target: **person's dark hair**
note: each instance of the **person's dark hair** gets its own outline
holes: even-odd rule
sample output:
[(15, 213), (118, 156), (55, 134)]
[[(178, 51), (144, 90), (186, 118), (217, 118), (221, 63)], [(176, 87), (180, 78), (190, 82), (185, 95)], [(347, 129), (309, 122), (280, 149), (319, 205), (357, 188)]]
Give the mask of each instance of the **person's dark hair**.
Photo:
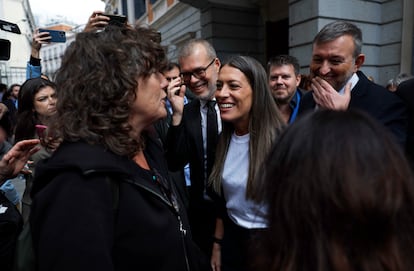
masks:
[(351, 36), (353, 39), (355, 48), (353, 54), (354, 58), (361, 54), (362, 46), (362, 31), (355, 25), (349, 22), (343, 21), (335, 21), (328, 24), (323, 27), (315, 37), (313, 41), (314, 44), (319, 44), (329, 42), (334, 40), (342, 36), (347, 35)]
[(27, 139), (33, 139), (35, 135), (35, 125), (39, 123), (39, 119), (37, 114), (34, 110), (34, 99), (36, 94), (42, 89), (49, 86), (56, 90), (56, 85), (52, 82), (39, 77), (26, 80), (21, 86), (18, 97), (19, 104), (17, 114), (17, 120), (15, 128), (15, 142)]
[[(249, 128), (250, 137), (249, 148), (249, 169), (246, 193), (247, 198), (257, 200), (258, 194), (258, 188), (255, 181), (260, 167), (275, 139), (283, 125), (280, 113), (275, 103), (268, 85), (266, 72), (262, 65), (252, 57), (244, 56), (234, 56), (227, 61), (221, 68), (228, 66), (233, 67), (241, 71), (246, 77), (253, 91), (252, 104), (250, 113)], [(216, 159), (209, 179), (212, 184), (215, 191), (221, 194), (221, 185), (223, 169), (226, 156), (234, 128), (231, 123), (223, 122), (223, 128), (219, 141), (216, 154)]]
[(414, 270), (414, 180), (404, 154), (384, 128), (367, 114), (356, 111), (326, 111), (320, 110), (299, 119), (285, 130), (271, 151), (264, 164), (262, 181), (264, 198), (268, 208), (268, 228), (264, 237), (258, 240), (257, 263), (263, 267), (256, 270), (325, 271), (399, 271)]
[(163, 70), (162, 72), (167, 72), (173, 70), (174, 68), (178, 68), (179, 71), (181, 71), (180, 65), (178, 63), (174, 62), (168, 62), (166, 66)]
[(167, 62), (163, 47), (157, 41), (160, 35), (155, 30), (138, 26), (134, 27), (129, 25), (122, 26), (108, 25), (102, 32), (84, 32), (77, 34), (76, 40), (68, 47), (63, 57), (61, 66), (56, 75), (56, 83), (58, 87), (57, 104), (57, 129), (60, 133), (63, 140), (72, 141), (84, 140), (90, 144), (103, 144), (106, 148), (119, 155), (132, 155), (142, 147), (143, 142), (138, 142), (130, 136), (132, 128), (128, 122), (129, 120), (131, 103), (135, 100), (138, 83), (138, 78), (146, 78), (155, 72), (159, 72), (165, 68)]
[(292, 65), (294, 68), (295, 74), (298, 75), (300, 74), (300, 66), (298, 61), (296, 57), (288, 55), (276, 55), (278, 56), (271, 57), (268, 62), (267, 65), (267, 71), (268, 75), (272, 66), (276, 66), (277, 67), (285, 65)]

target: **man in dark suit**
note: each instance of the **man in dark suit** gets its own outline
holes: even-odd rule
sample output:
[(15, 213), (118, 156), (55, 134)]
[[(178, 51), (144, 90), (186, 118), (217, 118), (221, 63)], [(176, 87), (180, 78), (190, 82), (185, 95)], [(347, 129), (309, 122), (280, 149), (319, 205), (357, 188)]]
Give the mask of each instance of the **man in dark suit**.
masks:
[(382, 87), (372, 82), (359, 70), (365, 59), (365, 55), (361, 53), (362, 41), (362, 34), (360, 29), (353, 24), (342, 21), (336, 21), (325, 26), (316, 36), (313, 41), (312, 58), (310, 65), (310, 71), (312, 78), (312, 91), (303, 96), (298, 114), (318, 108), (336, 110), (346, 110), (350, 108), (358, 109), (366, 112), (372, 116), (384, 125), (394, 134), (395, 138), (400, 145), (404, 146), (406, 141), (407, 125), (407, 108), (398, 96)]
[[(218, 107), (214, 103), (214, 97), (220, 62), (212, 45), (205, 40), (195, 39), (188, 42), (179, 50), (178, 57), (181, 70), (181, 81), (177, 79), (170, 81), (176, 86), (168, 89), (168, 97), (173, 108), (172, 122), (167, 135), (166, 154), (170, 169), (174, 171), (181, 168), (189, 162), (191, 185), (189, 189), (189, 205), (188, 212), (193, 239), (207, 255), (211, 255), (216, 216), (215, 209), (212, 199), (213, 195), (208, 190), (208, 180), (215, 157), (215, 147), (221, 128), (221, 122)], [(185, 91), (185, 87), (189, 88), (197, 98), (185, 106), (183, 99)], [(217, 124), (208, 126), (208, 111), (215, 113), (215, 120)]]

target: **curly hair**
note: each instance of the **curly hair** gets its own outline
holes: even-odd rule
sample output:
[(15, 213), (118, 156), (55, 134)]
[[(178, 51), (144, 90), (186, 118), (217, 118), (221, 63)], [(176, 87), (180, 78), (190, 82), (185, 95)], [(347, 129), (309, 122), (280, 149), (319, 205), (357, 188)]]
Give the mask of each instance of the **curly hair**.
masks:
[(57, 119), (56, 128), (61, 134), (63, 140), (72, 142), (82, 140), (90, 144), (101, 144), (116, 154), (131, 156), (144, 146), (143, 140), (131, 138), (132, 127), (128, 122), (130, 115), (130, 103), (135, 100), (138, 86), (138, 78), (147, 78), (152, 74), (165, 68), (167, 62), (164, 49), (159, 43), (159, 33), (152, 29), (138, 26), (124, 25), (126, 26), (109, 25), (102, 32), (84, 32), (77, 35), (76, 39), (68, 48), (63, 57), (62, 64), (57, 73), (56, 82), (58, 88)]

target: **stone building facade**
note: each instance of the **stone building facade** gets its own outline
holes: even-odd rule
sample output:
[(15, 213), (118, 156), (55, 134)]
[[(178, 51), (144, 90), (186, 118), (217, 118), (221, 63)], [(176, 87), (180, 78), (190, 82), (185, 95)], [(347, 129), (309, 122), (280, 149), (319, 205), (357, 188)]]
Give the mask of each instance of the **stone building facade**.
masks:
[(195, 37), (201, 37), (210, 41), (216, 49), (220, 58), (224, 59), (233, 54), (245, 54), (255, 57), (264, 64), (269, 57), (276, 54), (287, 53), (296, 56), (299, 60), (303, 73), (307, 73), (310, 59), (312, 40), (315, 34), (327, 23), (338, 19), (350, 21), (358, 25), (363, 30), (363, 52), (366, 56), (366, 61), (362, 68), (365, 73), (372, 76), (378, 84), (384, 84), (391, 78), (400, 72), (414, 73), (413, 55), (414, 47), (414, 1), (409, 0), (277, 0), (154, 0), (111, 0), (107, 6), (113, 11), (127, 15), (130, 21), (146, 24), (160, 31), (163, 45), (167, 48), (170, 59), (175, 60), (177, 48), (187, 39)]

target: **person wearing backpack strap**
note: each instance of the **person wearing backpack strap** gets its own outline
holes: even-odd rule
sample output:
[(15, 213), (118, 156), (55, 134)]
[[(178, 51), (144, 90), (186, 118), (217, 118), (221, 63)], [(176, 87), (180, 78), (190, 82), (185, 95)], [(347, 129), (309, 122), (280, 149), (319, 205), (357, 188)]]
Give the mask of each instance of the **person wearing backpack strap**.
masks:
[[(159, 43), (159, 34), (152, 29), (128, 25), (107, 25), (103, 31), (78, 33), (75, 40), (67, 49), (63, 57), (61, 67), (56, 75), (57, 93), (57, 105), (56, 122), (51, 127), (63, 140), (51, 157), (37, 163), (32, 190), (32, 205), (29, 220), (37, 270), (67, 270), (88, 271), (137, 270), (174, 271), (211, 270), (207, 260), (192, 241), (185, 209), (169, 176), (162, 146), (152, 124), (166, 116), (164, 88), (169, 84), (160, 72), (167, 62), (163, 47)], [(107, 181), (108, 177), (118, 183), (117, 211), (113, 211), (114, 201), (113, 190)]]

